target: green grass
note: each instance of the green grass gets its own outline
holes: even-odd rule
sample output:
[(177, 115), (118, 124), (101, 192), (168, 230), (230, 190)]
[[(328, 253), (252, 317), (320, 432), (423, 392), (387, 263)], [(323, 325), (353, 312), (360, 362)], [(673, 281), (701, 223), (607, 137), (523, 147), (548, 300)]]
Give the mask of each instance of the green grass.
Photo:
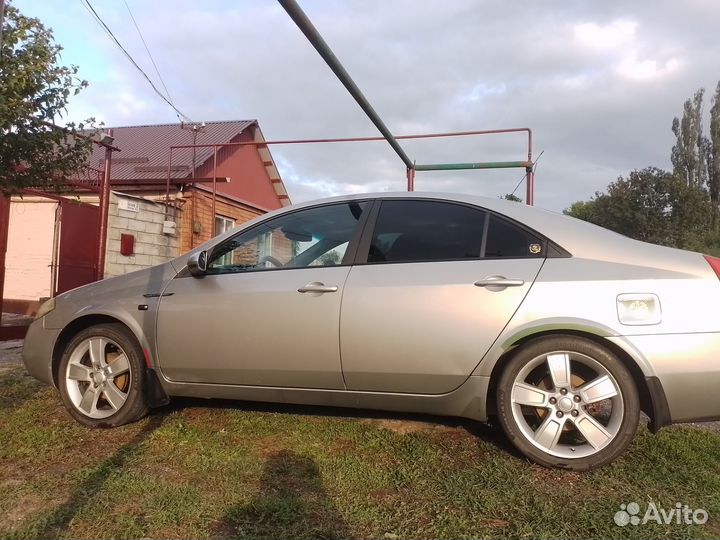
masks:
[[(690, 427), (673, 427), (653, 436), (643, 428), (625, 457), (607, 468), (586, 474), (549, 470), (527, 463), (508, 447), (500, 431), (461, 420), (389, 417), (372, 413), (218, 402), (180, 401), (138, 423), (113, 430), (87, 430), (67, 417), (55, 392), (38, 384), (17, 369), (0, 373), (0, 538), (335, 538), (467, 538), (471, 537), (554, 538), (712, 538), (720, 536), (720, 434)], [(710, 519), (706, 525), (653, 525), (617, 527), (612, 520), (621, 503), (633, 502), (670, 509), (678, 502), (709, 511)]]

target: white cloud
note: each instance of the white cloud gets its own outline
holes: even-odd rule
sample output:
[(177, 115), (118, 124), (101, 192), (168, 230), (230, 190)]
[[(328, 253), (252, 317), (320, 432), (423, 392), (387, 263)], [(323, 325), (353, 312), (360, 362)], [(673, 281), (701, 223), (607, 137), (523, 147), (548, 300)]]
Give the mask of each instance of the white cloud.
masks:
[(503, 95), (507, 90), (507, 85), (503, 82), (495, 84), (479, 83), (474, 86), (469, 93), (462, 97), (461, 99), (468, 101), (476, 101), (495, 96)]
[(671, 74), (679, 67), (680, 63), (677, 59), (671, 58), (664, 62), (649, 59), (639, 60), (635, 54), (631, 54), (620, 63), (617, 68), (617, 72), (622, 76), (635, 80), (648, 80), (653, 79)]
[(636, 37), (637, 22), (629, 20), (617, 20), (605, 25), (592, 22), (581, 23), (573, 25), (573, 30), (576, 41), (582, 45), (594, 49), (602, 50), (617, 49), (632, 45)]

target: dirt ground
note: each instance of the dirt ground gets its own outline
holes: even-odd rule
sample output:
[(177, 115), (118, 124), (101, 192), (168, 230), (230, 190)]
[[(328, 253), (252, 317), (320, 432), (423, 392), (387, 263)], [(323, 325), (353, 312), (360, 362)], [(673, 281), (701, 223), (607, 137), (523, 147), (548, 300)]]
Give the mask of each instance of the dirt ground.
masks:
[(0, 372), (15, 366), (23, 364), (21, 354), (24, 341), (22, 340), (12, 340), (10, 341), (0, 342)]

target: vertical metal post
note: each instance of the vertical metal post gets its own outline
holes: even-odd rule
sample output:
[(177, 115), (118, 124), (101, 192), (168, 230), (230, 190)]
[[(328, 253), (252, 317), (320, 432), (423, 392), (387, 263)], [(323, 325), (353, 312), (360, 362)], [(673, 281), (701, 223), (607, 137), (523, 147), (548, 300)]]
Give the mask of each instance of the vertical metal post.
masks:
[(531, 166), (526, 169), (526, 204), (530, 206), (534, 206), (534, 174), (533, 167)]
[(414, 189), (415, 169), (413, 168), (407, 168), (407, 191), (413, 193)]
[[(191, 226), (190, 245), (190, 249), (194, 249), (194, 230), (197, 212), (196, 211), (197, 203), (196, 198), (198, 194), (195, 189), (195, 185), (193, 182), (191, 185), (193, 195), (190, 202), (190, 216)], [(192, 153), (192, 178), (196, 178), (196, 155), (197, 133), (198, 126), (193, 124), (192, 129), (193, 140)]]
[[(107, 236), (107, 230), (109, 210), (110, 187), (111, 173), (112, 150), (109, 146), (105, 146), (105, 153), (104, 168), (100, 193), (99, 239), (98, 240), (98, 266), (96, 270), (97, 280), (103, 279), (104, 275), (104, 268), (106, 256)], [(112, 136), (113, 132), (109, 130), (109, 135)]]
[(167, 221), (169, 217), (170, 197), (170, 190), (171, 168), (173, 148), (171, 145), (169, 154), (167, 170), (166, 188), (165, 207), (165, 220)]
[(4, 293), (5, 271), (5, 263), (7, 247), (10, 213), (10, 199), (0, 193), (0, 326), (2, 323), (2, 310)]
[(216, 196), (217, 174), (217, 146), (214, 146), (213, 151), (213, 180), (212, 203), (212, 214), (211, 223), (212, 239), (217, 235), (216, 228)]

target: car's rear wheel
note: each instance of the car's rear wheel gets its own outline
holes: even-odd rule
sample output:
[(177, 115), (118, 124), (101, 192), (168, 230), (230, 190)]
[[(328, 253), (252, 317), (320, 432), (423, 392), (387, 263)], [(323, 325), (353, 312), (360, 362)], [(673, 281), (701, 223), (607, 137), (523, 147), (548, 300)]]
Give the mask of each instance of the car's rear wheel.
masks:
[(507, 436), (524, 455), (541, 465), (579, 470), (586, 470), (607, 464), (624, 452), (634, 437), (638, 426), (640, 409), (638, 392), (630, 373), (623, 363), (611, 352), (593, 341), (573, 336), (553, 336), (532, 341), (519, 350), (504, 368), (497, 387), (497, 407), (499, 420)]
[(69, 413), (79, 422), (89, 427), (114, 427), (138, 420), (147, 414), (148, 408), (144, 393), (144, 376), (145, 368), (142, 351), (135, 338), (123, 324), (101, 324), (85, 329), (70, 340), (61, 357), (58, 375), (58, 384), (62, 400)]

